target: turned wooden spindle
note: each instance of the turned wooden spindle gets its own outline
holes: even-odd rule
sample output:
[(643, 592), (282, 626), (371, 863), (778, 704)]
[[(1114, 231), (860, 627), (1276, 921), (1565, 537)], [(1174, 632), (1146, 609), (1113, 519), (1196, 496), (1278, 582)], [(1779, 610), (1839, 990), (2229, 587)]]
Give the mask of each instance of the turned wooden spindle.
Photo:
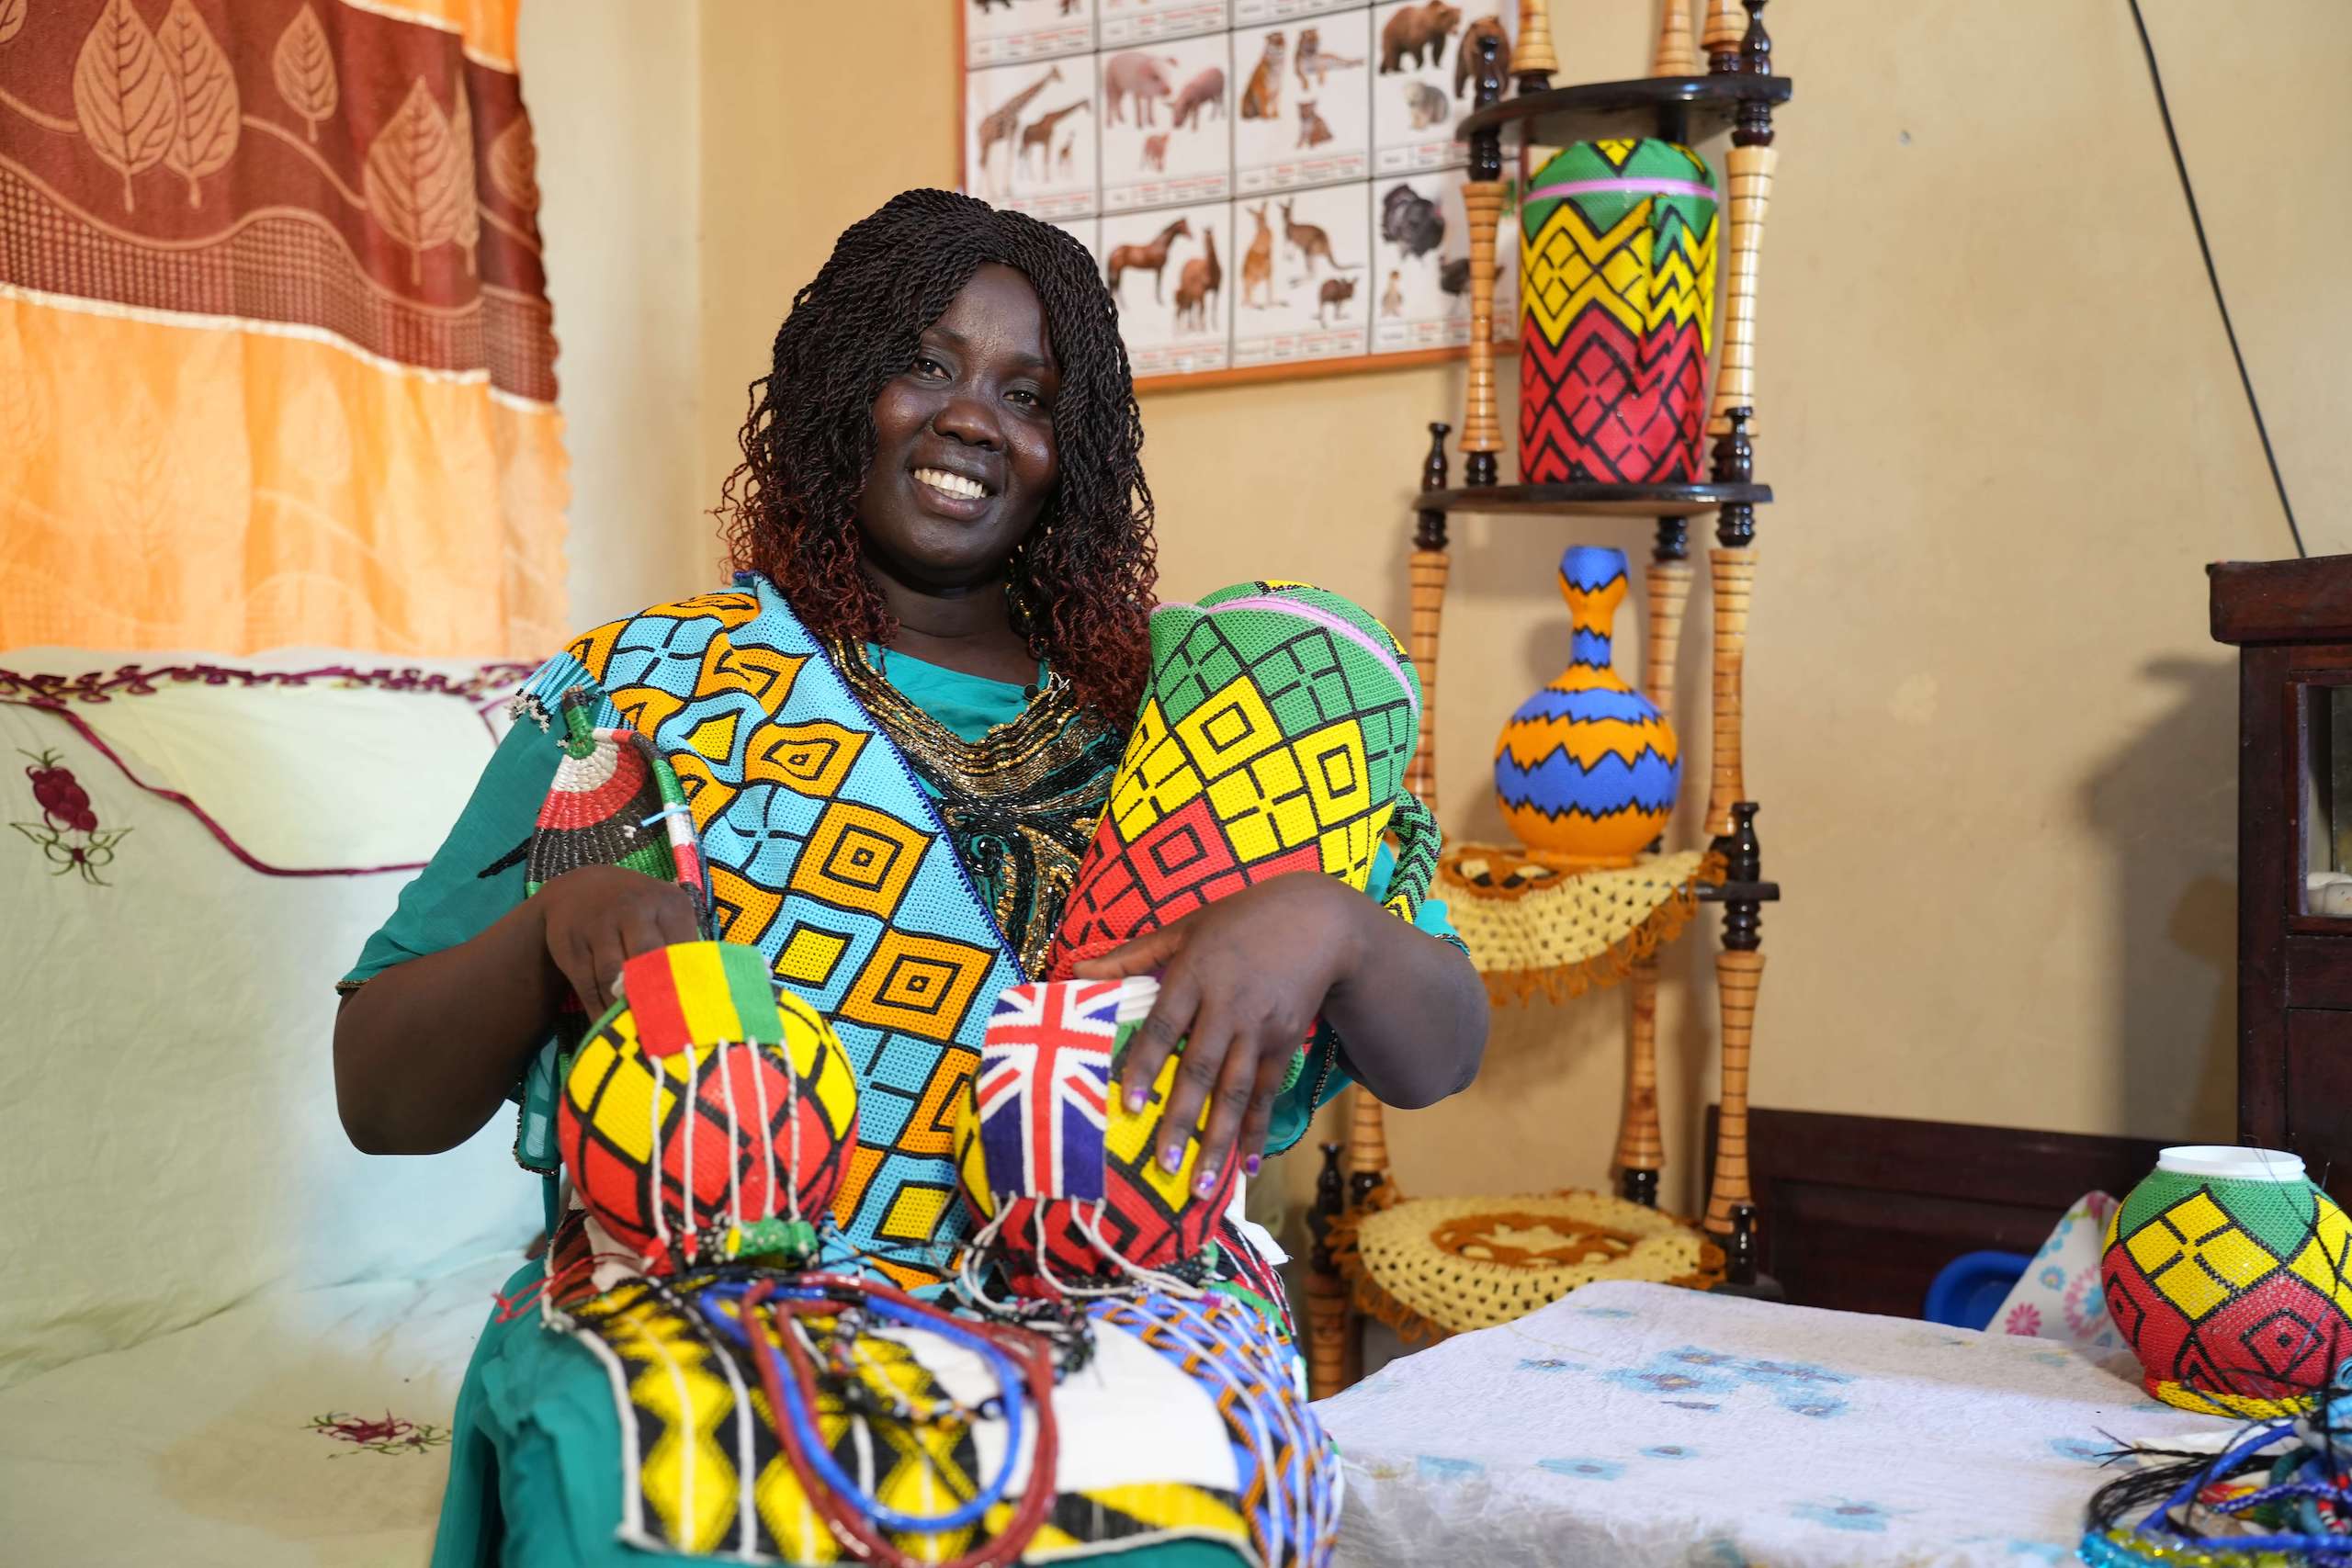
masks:
[[(1741, 104), (1724, 165), (1728, 198), (1729, 252), (1724, 262), (1724, 284), (1721, 356), (1709, 422), (1709, 431), (1719, 435), (1727, 428), (1728, 412), (1735, 407), (1755, 408), (1756, 332), (1761, 249), (1777, 158), (1770, 104), (1752, 98)], [(1711, 59), (1711, 70), (1771, 75), (1771, 44), (1761, 19), (1762, 0), (1748, 0), (1748, 18), (1732, 51), (1733, 66), (1724, 66), (1720, 53)], [(1709, 44), (1715, 49), (1714, 18), (1711, 16)], [(1749, 432), (1752, 438), (1758, 428), (1751, 417)]]
[[(1497, 231), (1506, 197), (1499, 130), (1476, 130), (1470, 140), (1468, 177), (1463, 188), (1469, 235), (1471, 318), (1462, 447), (1464, 457), (1464, 482), (1471, 487), (1487, 487), (1497, 484), (1502, 440), (1494, 349)], [(1502, 78), (1498, 39), (1484, 32), (1476, 39), (1476, 102), (1478, 107), (1492, 106), (1501, 98)]]
[(1653, 558), (1646, 571), (1645, 676), (1644, 689), (1671, 726), (1675, 718), (1678, 653), (1682, 624), (1694, 574), (1688, 558)]
[[(1409, 603), (1408, 649), (1421, 685), (1421, 709), (1416, 751), (1408, 765), (1405, 781), (1408, 791), (1434, 811), (1436, 807), (1436, 718), (1438, 696), (1438, 662), (1442, 613), (1449, 566), (1446, 513), (1427, 507), (1418, 512), (1414, 547), (1408, 558)], [(1447, 485), (1447, 459), (1443, 443), (1451, 426), (1440, 422), (1430, 423), (1431, 446), (1423, 468), (1423, 491), (1442, 491)]]
[[(1713, 1235), (1729, 1235), (1734, 1207), (1752, 1201), (1747, 1158), (1748, 1078), (1754, 1020), (1765, 958), (1760, 950), (1759, 905), (1752, 899), (1727, 899), (1723, 949), (1716, 958), (1722, 1058), (1714, 1174), (1704, 1225)], [(1742, 800), (1734, 806), (1734, 829), (1725, 845), (1728, 886), (1736, 888), (1751, 886), (1760, 877), (1760, 851), (1754, 827), (1757, 804)]]
[(1369, 1090), (1358, 1084), (1349, 1091), (1350, 1115), (1347, 1140), (1347, 1163), (1350, 1168), (1350, 1196), (1352, 1207), (1362, 1208), (1374, 1194), (1387, 1183), (1389, 1157), (1385, 1136), (1385, 1107)]
[(1744, 654), (1757, 551), (1751, 547), (1718, 548), (1709, 552), (1713, 604), (1712, 774), (1705, 830), (1711, 838), (1721, 839), (1732, 830), (1732, 805), (1745, 795), (1742, 762)]
[(1721, 358), (1708, 429), (1720, 434), (1726, 426), (1727, 411), (1736, 406), (1755, 406), (1755, 341), (1761, 246), (1778, 152), (1770, 145), (1735, 145), (1724, 154), (1730, 209), (1729, 254), (1726, 259)]
[(1664, 0), (1661, 28), (1654, 57), (1653, 76), (1690, 76), (1702, 73), (1693, 31), (1691, 0)]
[(1729, 1235), (1732, 1206), (1751, 1201), (1747, 1154), (1747, 1101), (1749, 1064), (1754, 1018), (1765, 956), (1760, 951), (1720, 951), (1716, 962), (1722, 1040), (1722, 1061), (1714, 1177), (1703, 1227), (1716, 1235)]
[(1464, 428), (1460, 445), (1464, 455), (1465, 481), (1473, 485), (1495, 484), (1502, 442), (1494, 342), (1497, 231), (1506, 195), (1502, 181), (1465, 182), (1464, 197), (1470, 234), (1471, 323)]
[(1657, 1052), (1657, 959), (1654, 953), (1635, 959), (1630, 972), (1625, 1093), (1613, 1163), (1619, 1173), (1621, 1196), (1629, 1201), (1655, 1207), (1664, 1156), (1658, 1109)]
[(1320, 1145), (1323, 1161), (1308, 1221), (1313, 1240), (1306, 1285), (1308, 1339), (1307, 1363), (1310, 1398), (1322, 1399), (1340, 1392), (1349, 1384), (1351, 1335), (1347, 1292), (1330, 1251), (1329, 1232), (1345, 1207), (1344, 1186), (1339, 1164), (1342, 1145), (1327, 1141)]
[(1746, 67), (1740, 49), (1748, 23), (1738, 0), (1706, 0), (1707, 10), (1702, 39), (1708, 54), (1709, 73), (1736, 73)]
[(1517, 37), (1511, 48), (1511, 65), (1519, 89), (1521, 94), (1547, 90), (1558, 67), (1551, 32), (1549, 0), (1520, 0)]

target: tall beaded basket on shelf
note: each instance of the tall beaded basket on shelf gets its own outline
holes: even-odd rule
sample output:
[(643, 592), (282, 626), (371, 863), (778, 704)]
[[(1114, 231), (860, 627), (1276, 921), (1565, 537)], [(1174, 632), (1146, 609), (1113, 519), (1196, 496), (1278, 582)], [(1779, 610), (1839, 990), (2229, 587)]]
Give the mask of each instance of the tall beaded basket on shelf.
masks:
[(2100, 1276), (2110, 1316), (2142, 1363), (2149, 1394), (2188, 1410), (2251, 1419), (2296, 1416), (2352, 1350), (2352, 1219), (2308, 1179), (2299, 1157), (2276, 1151), (2220, 1146), (2188, 1146), (2164, 1150), (2157, 1169), (2132, 1189), (2110, 1217)]
[(1690, 481), (1700, 478), (1707, 373), (1713, 343), (1718, 209), (1713, 174), (1702, 157), (1678, 143), (1645, 138), (1579, 142), (1561, 151), (1533, 177), (1521, 208), (1520, 468), (1523, 483)]

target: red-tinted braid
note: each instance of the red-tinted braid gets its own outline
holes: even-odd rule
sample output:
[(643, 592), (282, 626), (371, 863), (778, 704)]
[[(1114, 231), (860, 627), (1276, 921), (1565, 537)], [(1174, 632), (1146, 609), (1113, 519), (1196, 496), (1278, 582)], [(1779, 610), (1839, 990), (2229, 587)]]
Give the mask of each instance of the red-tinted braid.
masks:
[(910, 365), (923, 330), (937, 320), (982, 264), (1001, 263), (1024, 273), (1039, 294), (1061, 380), (1054, 415), (1060, 478), (1009, 569), (1013, 604), (1033, 652), (1063, 674), (1102, 718), (1124, 729), (1138, 705), (1148, 661), (1147, 626), (1156, 578), (1152, 500), (1140, 464), (1142, 428), (1114, 304), (1083, 245), (1058, 229), (951, 192), (919, 189), (902, 194), (845, 231), (818, 276), (798, 293), (774, 342), (771, 373), (752, 384), (741, 466), (727, 479), (718, 515), (737, 569), (759, 571), (779, 586), (803, 621), (820, 636), (888, 642), (897, 629), (861, 568), (855, 507), (875, 451), (871, 408), (886, 384)]

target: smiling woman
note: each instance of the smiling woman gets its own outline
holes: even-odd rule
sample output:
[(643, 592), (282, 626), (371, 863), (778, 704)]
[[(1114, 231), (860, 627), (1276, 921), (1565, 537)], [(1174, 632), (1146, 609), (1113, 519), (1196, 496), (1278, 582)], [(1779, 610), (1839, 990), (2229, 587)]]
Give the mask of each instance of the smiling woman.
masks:
[[(756, 1368), (726, 1378), (642, 1375), (732, 1351), (689, 1336), (673, 1303), (710, 1280), (619, 1300), (606, 1235), (558, 1182), (555, 1088), (567, 1048), (616, 1001), (625, 963), (704, 934), (748, 948), (836, 1034), (857, 1080), (857, 1139), (816, 1241), (824, 1266), (942, 1296), (974, 1223), (955, 1194), (949, 1135), (996, 998), (1042, 966), (1132, 727), (1148, 663), (1153, 551), (1139, 422), (1111, 301), (1080, 245), (1047, 226), (947, 192), (912, 191), (852, 228), (794, 303), (753, 398), (723, 512), (740, 570), (732, 590), (656, 608), (585, 634), (533, 676), (521, 701), (543, 724), (516, 726), (446, 843), (350, 973), (334, 1046), (341, 1113), (354, 1141), (373, 1152), (432, 1153), (463, 1141), (511, 1095), (521, 1101), (516, 1156), (546, 1178), (552, 1262), (518, 1272), (509, 1290), (546, 1310), (504, 1309), (484, 1332), (461, 1399), (436, 1563), (628, 1563), (718, 1553), (830, 1562), (840, 1555), (816, 1514), (854, 1506), (778, 1462), (776, 1411), (751, 1404)], [(1466, 1084), (1484, 1040), (1484, 993), (1431, 903), (1412, 924), (1384, 912), (1385, 851), (1366, 892), (1318, 873), (1271, 876), (1095, 961), (1120, 975), (1159, 971), (1163, 983), (1127, 1068), (1130, 1091), (1182, 1048), (1161, 1126), (1204, 1129), (1194, 1167), (1201, 1188), (1299, 1137), (1317, 1103), (1354, 1077), (1393, 1103), (1423, 1104)], [(1237, 1195), (1174, 1296), (1122, 1301), (1070, 1322), (1094, 1343), (1088, 1396), (1061, 1413), (1060, 1461), (1020, 1517), (1044, 1518), (1019, 1560), (1276, 1564), (1326, 1561), (1335, 1522), (1334, 1459), (1306, 1407), (1272, 1249), (1242, 1222)], [(1004, 1413), (958, 1406), (929, 1361), (898, 1371), (838, 1327), (825, 1374), (880, 1381), (824, 1388), (848, 1465), (869, 1489), (1001, 1529), (978, 1495), (980, 1433)], [(661, 821), (709, 867), (708, 890), (606, 863), (548, 870), (541, 804), (610, 794), (552, 720), (560, 713), (668, 779), (666, 809), (615, 801), (616, 843)], [(879, 1561), (1007, 1562), (978, 1526), (886, 1535)], [(1334, 1070), (1295, 1083), (1284, 1073), (1318, 1013), (1334, 1032)], [(692, 1447), (664, 1435), (724, 1429), (741, 1438)]]

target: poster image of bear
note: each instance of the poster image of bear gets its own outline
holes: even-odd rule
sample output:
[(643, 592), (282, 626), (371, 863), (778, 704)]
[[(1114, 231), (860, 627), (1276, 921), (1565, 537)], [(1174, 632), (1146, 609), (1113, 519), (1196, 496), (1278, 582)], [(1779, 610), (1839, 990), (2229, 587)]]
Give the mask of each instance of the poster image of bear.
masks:
[(1369, 12), (1356, 11), (1306, 22), (1237, 30), (1232, 36), (1236, 79), (1234, 152), (1236, 189), (1244, 196), (1365, 179), (1370, 163)]
[(1102, 211), (1109, 213), (1148, 208), (1186, 206), (1227, 197), (1231, 188), (1229, 34), (1218, 34), (1098, 54)]
[(1230, 288), (1232, 209), (1227, 203), (1111, 215), (1101, 221), (1101, 245), (1105, 280), (1117, 305), (1121, 331), (1136, 377), (1184, 374), (1226, 368), (1230, 362)]
[(1368, 322), (1372, 309), (1370, 185), (1355, 183), (1236, 201), (1236, 228), (1242, 248), (1234, 312), (1234, 361), (1238, 367), (1359, 356), (1368, 351)]
[(1500, 46), (1498, 62), (1507, 79), (1511, 21), (1505, 20), (1501, 0), (1388, 0), (1372, 10), (1374, 175), (1404, 175), (1464, 164), (1467, 149), (1453, 136), (1454, 124), (1474, 107), (1476, 39), (1492, 35)]
[(955, 0), (962, 7), (967, 68), (1085, 54), (1093, 47), (1096, 0)]

